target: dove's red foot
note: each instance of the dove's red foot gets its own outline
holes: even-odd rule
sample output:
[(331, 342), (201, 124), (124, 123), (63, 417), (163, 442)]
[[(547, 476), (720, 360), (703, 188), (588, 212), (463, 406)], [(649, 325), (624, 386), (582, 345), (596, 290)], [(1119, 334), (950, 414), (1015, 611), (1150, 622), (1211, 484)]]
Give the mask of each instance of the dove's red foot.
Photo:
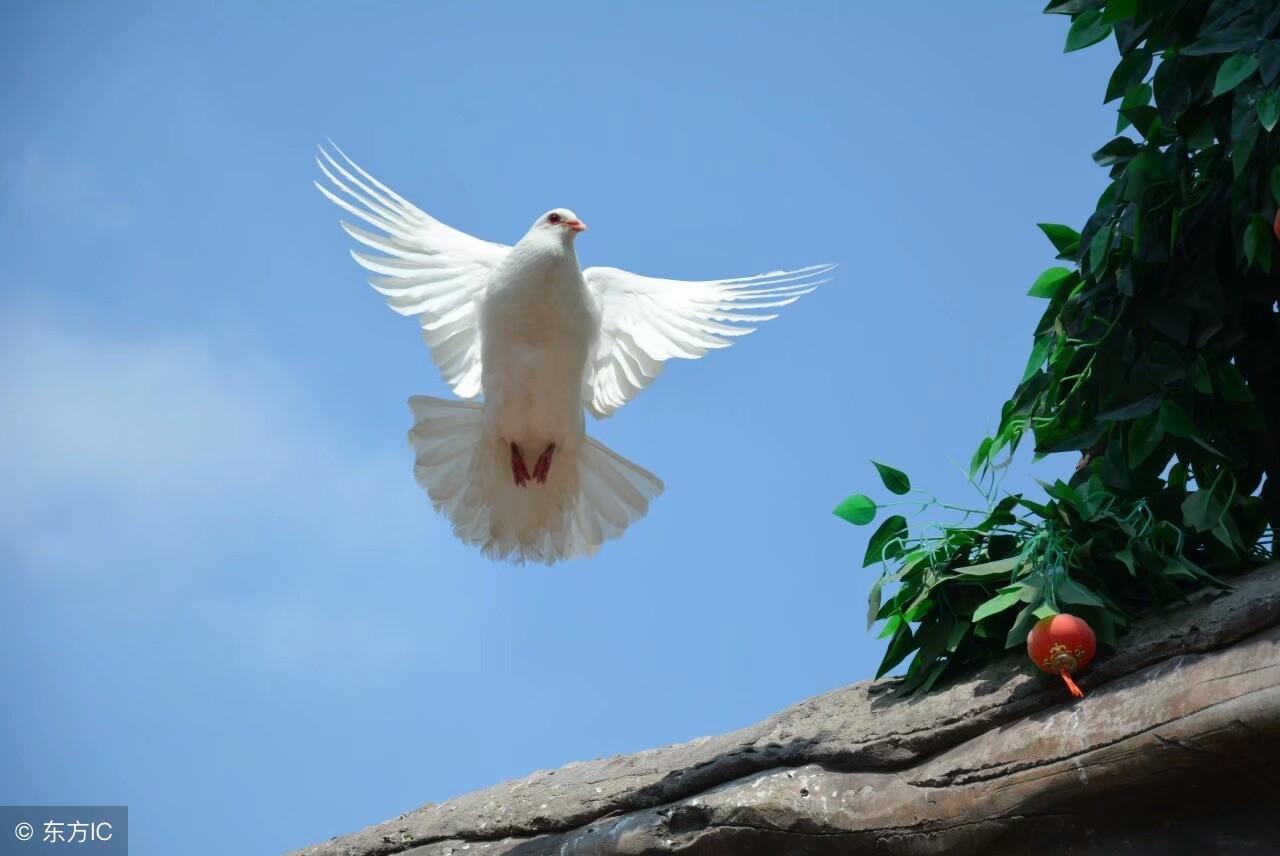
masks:
[(517, 444), (510, 442), (512, 474), (515, 484), (520, 487), (526, 486), (530, 478), (530, 474)]
[(544, 451), (538, 459), (533, 470), (532, 477), (539, 483), (545, 484), (547, 480), (556, 445), (552, 442)]

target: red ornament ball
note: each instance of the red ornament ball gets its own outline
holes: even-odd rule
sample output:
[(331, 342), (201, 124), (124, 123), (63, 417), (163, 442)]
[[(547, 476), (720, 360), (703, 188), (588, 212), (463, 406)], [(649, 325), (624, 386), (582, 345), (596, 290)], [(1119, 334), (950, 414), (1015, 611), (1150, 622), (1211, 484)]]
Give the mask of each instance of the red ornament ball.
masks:
[(1091, 627), (1081, 618), (1065, 613), (1043, 618), (1031, 630), (1027, 639), (1028, 655), (1035, 664), (1044, 671), (1062, 676), (1072, 694), (1083, 698), (1083, 693), (1071, 678), (1073, 674), (1087, 667), (1096, 654), (1096, 637)]

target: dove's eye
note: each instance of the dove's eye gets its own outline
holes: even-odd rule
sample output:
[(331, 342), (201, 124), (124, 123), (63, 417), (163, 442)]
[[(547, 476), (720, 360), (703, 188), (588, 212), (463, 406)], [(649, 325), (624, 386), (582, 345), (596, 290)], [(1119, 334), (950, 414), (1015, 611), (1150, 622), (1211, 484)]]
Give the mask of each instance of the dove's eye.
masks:
[(561, 216), (557, 213), (552, 213), (548, 216), (547, 220), (549, 223), (554, 224), (561, 222)]

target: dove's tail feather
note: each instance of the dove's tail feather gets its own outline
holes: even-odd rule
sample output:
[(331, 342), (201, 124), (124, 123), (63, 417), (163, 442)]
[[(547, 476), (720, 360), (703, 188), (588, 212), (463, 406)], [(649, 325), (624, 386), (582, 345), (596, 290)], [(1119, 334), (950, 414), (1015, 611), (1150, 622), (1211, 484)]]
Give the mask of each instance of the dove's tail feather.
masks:
[(490, 558), (551, 564), (559, 560), (593, 555), (604, 541), (621, 536), (630, 524), (646, 515), (650, 501), (663, 492), (662, 480), (588, 437), (576, 451), (557, 449), (546, 482), (517, 486), (512, 476), (510, 445), (487, 435), (481, 403), (414, 396), (409, 403), (416, 421), (408, 436), (416, 453), (415, 477), (462, 541), (479, 547)]

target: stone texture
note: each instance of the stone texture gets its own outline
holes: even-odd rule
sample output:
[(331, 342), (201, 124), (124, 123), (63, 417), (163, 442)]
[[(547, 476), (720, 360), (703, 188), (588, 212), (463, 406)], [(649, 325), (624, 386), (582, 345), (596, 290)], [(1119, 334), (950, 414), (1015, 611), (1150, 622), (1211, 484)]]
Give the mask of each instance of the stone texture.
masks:
[(864, 682), (814, 698), (747, 729), (655, 750), (569, 765), (420, 809), (349, 836), (298, 851), (296, 856), (444, 856), (448, 854), (687, 854), (984, 853), (1057, 853), (1280, 852), (1280, 690), (1280, 565), (1241, 577), (1232, 591), (1144, 621), (1122, 640), (1122, 651), (1096, 662), (1080, 681), (1089, 697), (1073, 703), (1059, 681), (1032, 672), (1018, 653), (945, 690), (921, 697), (898, 697), (896, 681)]

